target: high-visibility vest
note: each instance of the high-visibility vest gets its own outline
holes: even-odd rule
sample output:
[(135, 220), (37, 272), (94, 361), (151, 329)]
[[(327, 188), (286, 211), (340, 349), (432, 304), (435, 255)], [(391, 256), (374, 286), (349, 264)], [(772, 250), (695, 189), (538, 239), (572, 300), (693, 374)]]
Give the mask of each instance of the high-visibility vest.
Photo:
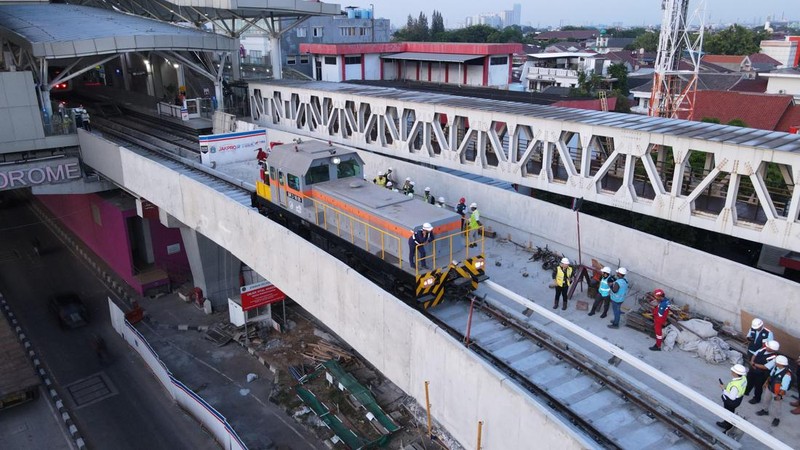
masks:
[(620, 278), (616, 280), (619, 288), (617, 292), (611, 291), (610, 296), (612, 301), (616, 303), (620, 303), (624, 302), (626, 293), (628, 288), (628, 283), (624, 278)]
[(565, 272), (559, 265), (556, 270), (556, 277), (555, 282), (557, 287), (569, 286), (570, 278), (571, 280), (573, 270), (571, 266), (568, 266), (566, 272), (566, 281), (565, 278)]
[(725, 389), (726, 393), (731, 392), (731, 390), (734, 386), (737, 390), (737, 396), (734, 400), (741, 398), (744, 394), (747, 385), (747, 381), (746, 377), (742, 376), (741, 377), (732, 379), (727, 385)]
[(476, 229), (479, 227), (478, 223), (480, 220), (480, 214), (478, 209), (475, 209), (471, 214), (469, 220), (469, 228), (472, 229)]
[(610, 285), (608, 283), (609, 276), (608, 276), (600, 278), (600, 283), (598, 287), (598, 293), (599, 293), (601, 297), (608, 297), (611, 291)]

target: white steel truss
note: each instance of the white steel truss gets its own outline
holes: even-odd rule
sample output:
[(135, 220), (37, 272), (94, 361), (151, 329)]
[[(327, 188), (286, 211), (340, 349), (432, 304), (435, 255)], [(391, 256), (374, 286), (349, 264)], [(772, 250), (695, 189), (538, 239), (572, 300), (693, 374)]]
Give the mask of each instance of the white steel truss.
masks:
[(800, 204), (800, 135), (644, 116), (568, 109), (336, 83), (282, 81), (249, 84), (252, 119), (262, 126), (334, 142), (391, 156), (475, 174), (628, 210), (795, 251), (800, 251), (800, 225), (797, 220)]

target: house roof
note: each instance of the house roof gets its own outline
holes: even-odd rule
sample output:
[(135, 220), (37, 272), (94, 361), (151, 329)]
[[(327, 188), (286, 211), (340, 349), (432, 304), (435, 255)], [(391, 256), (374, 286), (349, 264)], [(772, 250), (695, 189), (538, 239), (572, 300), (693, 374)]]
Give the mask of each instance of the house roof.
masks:
[(741, 64), (745, 57), (746, 56), (740, 55), (722, 55), (710, 54), (706, 54), (702, 56), (702, 61), (717, 64)]
[(446, 43), (424, 42), (392, 42), (386, 43), (342, 44), (332, 44), (300, 43), (300, 53), (307, 53), (327, 55), (341, 55), (412, 52), (421, 53), (453, 54), (485, 56), (503, 54), (508, 55), (522, 52), (522, 44), (514, 43)]
[(748, 78), (743, 78), (729, 89), (731, 91), (744, 92), (761, 93), (765, 93), (767, 88), (768, 80), (764, 78), (759, 78), (752, 79)]
[[(697, 91), (709, 90), (722, 91), (728, 91), (742, 79), (742, 74), (738, 73), (700, 73), (698, 76)], [(647, 83), (642, 85), (635, 89), (636, 92), (651, 92), (653, 87), (652, 80)], [(680, 75), (682, 88), (690, 77), (687, 75)]]
[(534, 40), (548, 40), (553, 39), (576, 40), (586, 40), (595, 38), (599, 35), (599, 31), (595, 29), (589, 30), (580, 30), (558, 31), (551, 31), (543, 32), (535, 36)]
[(743, 120), (747, 127), (768, 130), (775, 130), (784, 115), (793, 102), (792, 95), (775, 95), (711, 90), (697, 91), (694, 106), (694, 120), (699, 121), (705, 118), (717, 118), (724, 124), (735, 119)]
[(786, 111), (782, 118), (778, 123), (776, 127), (776, 131), (780, 131), (789, 132), (790, 127), (800, 127), (800, 105), (791, 105)]
[(617, 47), (619, 48), (623, 48), (633, 43), (635, 39), (633, 38), (615, 37), (611, 37), (613, 38), (609, 38), (606, 47), (611, 48)]
[(603, 55), (610, 61), (617, 62), (626, 62), (632, 67), (637, 66), (637, 61), (636, 57), (629, 51), (624, 50), (620, 51), (609, 52)]
[(763, 53), (756, 53), (749, 55), (749, 58), (753, 64), (759, 63), (760, 64), (771, 64), (776, 66), (781, 65), (781, 63), (768, 55)]

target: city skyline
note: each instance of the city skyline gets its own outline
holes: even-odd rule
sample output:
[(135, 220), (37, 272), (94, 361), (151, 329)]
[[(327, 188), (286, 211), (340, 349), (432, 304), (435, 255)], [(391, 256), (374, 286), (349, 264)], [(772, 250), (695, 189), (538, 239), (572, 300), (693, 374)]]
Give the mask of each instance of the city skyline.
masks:
[[(548, 7), (548, 3), (542, 1), (524, 2), (517, 0), (510, 0), (489, 4), (483, 2), (456, 0), (440, 0), (435, 8), (428, 1), (418, 0), (379, 3), (372, 0), (376, 17), (390, 19), (393, 26), (398, 28), (404, 26), (409, 14), (416, 18), (421, 11), (426, 14), (429, 20), (434, 9), (441, 12), (447, 28), (455, 28), (461, 26), (468, 17), (486, 13), (498, 13), (504, 10), (512, 9), (514, 3), (522, 3), (521, 24), (536, 27), (556, 27), (568, 25), (581, 26), (602, 24), (607, 25), (621, 24), (625, 26), (659, 25), (661, 20), (661, 4), (659, 0), (646, 0), (634, 2), (627, 0), (607, 0), (603, 2), (584, 0), (569, 0), (559, 3), (559, 8)], [(712, 24), (740, 23), (745, 24), (762, 24), (769, 16), (775, 20), (800, 20), (799, 15), (786, 0), (763, 0), (756, 2), (749, 0), (706, 0), (707, 8), (707, 23)], [(370, 2), (366, 0), (357, 0), (341, 4), (343, 8), (347, 6), (353, 6), (370, 9)], [(701, 1), (690, 1), (690, 12), (697, 8)]]

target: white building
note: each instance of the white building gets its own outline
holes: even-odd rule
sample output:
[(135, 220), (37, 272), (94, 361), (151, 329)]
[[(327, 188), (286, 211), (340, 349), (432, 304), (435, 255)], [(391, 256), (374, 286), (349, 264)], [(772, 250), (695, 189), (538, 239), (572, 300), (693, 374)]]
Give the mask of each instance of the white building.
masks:
[(527, 80), (526, 91), (539, 92), (551, 86), (573, 88), (578, 87), (578, 77), (581, 72), (600, 75), (608, 83), (616, 80), (609, 78), (608, 70), (612, 64), (623, 62), (631, 73), (635, 68), (627, 61), (620, 61), (605, 54), (600, 54), (592, 52), (560, 52), (556, 53), (544, 53), (528, 54), (529, 59), (522, 71), (522, 79)]
[(790, 36), (783, 40), (764, 40), (760, 42), (761, 52), (771, 57), (779, 62), (783, 67), (788, 68), (797, 67), (800, 59), (800, 53), (798, 53), (798, 48), (800, 37), (796, 36)]
[(800, 102), (800, 70), (796, 69), (782, 69), (774, 72), (760, 74), (759, 75), (768, 79), (766, 94), (780, 94), (793, 95), (795, 102)]

